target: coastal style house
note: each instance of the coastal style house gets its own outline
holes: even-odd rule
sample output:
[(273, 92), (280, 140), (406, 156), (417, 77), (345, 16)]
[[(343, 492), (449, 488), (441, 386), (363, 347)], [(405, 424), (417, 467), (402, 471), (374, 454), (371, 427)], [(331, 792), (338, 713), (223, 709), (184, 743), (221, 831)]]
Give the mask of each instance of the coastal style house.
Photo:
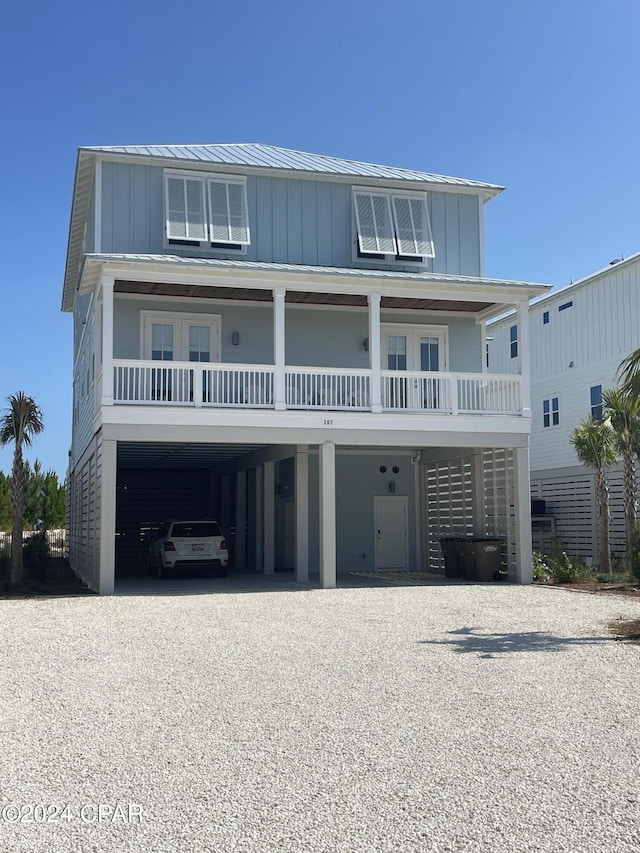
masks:
[[(594, 472), (580, 463), (570, 440), (571, 433), (582, 419), (602, 416), (602, 391), (618, 385), (618, 369), (622, 360), (640, 346), (640, 252), (627, 258), (614, 260), (606, 267), (534, 301), (530, 310), (532, 428), (531, 447), (531, 495), (540, 508), (533, 519), (533, 545), (544, 551), (552, 538), (558, 538), (569, 553), (597, 563), (599, 556), (598, 530)], [(517, 316), (512, 312), (488, 326), (488, 356), (490, 373), (517, 374), (519, 368), (515, 352), (520, 345), (520, 329)], [(611, 543), (614, 556), (622, 556), (625, 548), (624, 510), (622, 500), (622, 469), (619, 463), (608, 472), (611, 501)]]
[[(340, 572), (443, 570), (440, 538), (449, 535), (495, 535), (505, 539), (510, 578), (524, 583), (531, 579), (529, 460), (528, 301), (546, 286), (484, 276), (483, 207), (502, 190), (493, 184), (300, 152), (261, 144), (210, 145), (93, 147), (78, 152), (62, 306), (74, 319), (73, 433), (69, 469), (69, 558), (74, 569), (95, 589), (108, 594), (129, 566), (144, 560), (148, 535), (163, 519), (214, 516), (222, 523), (236, 568), (266, 572), (290, 568), (301, 583), (317, 572), (322, 587), (335, 587)], [(514, 308), (519, 330), (517, 370), (494, 376), (486, 373), (485, 322)]]

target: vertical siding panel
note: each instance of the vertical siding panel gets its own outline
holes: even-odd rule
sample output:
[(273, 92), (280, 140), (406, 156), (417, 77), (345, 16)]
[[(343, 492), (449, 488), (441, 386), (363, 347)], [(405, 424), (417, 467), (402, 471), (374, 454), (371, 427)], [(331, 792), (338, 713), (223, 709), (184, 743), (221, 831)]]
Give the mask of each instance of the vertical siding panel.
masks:
[(445, 204), (446, 226), (447, 243), (446, 244), (446, 272), (450, 274), (460, 274), (460, 213), (459, 196), (447, 193)]
[(304, 264), (318, 265), (318, 186), (316, 181), (301, 181), (302, 191), (302, 254)]
[(275, 262), (287, 262), (288, 258), (287, 196), (287, 180), (279, 178), (274, 178), (272, 190), (272, 213), (273, 243), (273, 256), (272, 260)]
[(317, 220), (318, 228), (317, 232), (318, 246), (318, 264), (323, 265), (330, 266), (334, 264), (332, 229), (332, 185), (327, 182), (318, 182), (317, 187)]
[[(149, 203), (148, 178), (149, 168), (133, 168), (132, 175), (132, 187), (130, 209), (131, 235), (130, 241), (133, 252), (146, 252), (150, 244), (149, 225), (149, 213), (150, 207)], [(143, 211), (147, 211), (146, 215)]]
[(436, 192), (431, 193), (431, 222), (435, 251), (435, 257), (433, 261), (433, 271), (437, 273), (447, 273), (447, 244), (446, 215), (445, 207), (446, 197), (446, 193)]
[(480, 246), (479, 211), (477, 196), (459, 194), (460, 206), (460, 233), (461, 237), (460, 252), (460, 271), (462, 275), (476, 276), (480, 274)]
[(133, 166), (123, 165), (118, 170), (114, 196), (115, 206), (114, 215), (115, 219), (114, 226), (114, 234), (116, 251), (126, 253), (131, 251), (131, 211), (130, 207), (132, 190), (131, 181), (131, 173)]
[(150, 251), (161, 254), (164, 250), (165, 217), (164, 210), (164, 188), (163, 169), (154, 167), (147, 167), (147, 184), (148, 200), (146, 212), (142, 213), (136, 210), (136, 215), (142, 215), (147, 221), (147, 226), (149, 237), (149, 245)]
[(332, 218), (334, 261), (334, 266), (352, 267), (352, 230), (351, 187), (347, 184), (336, 183), (331, 185), (332, 189)]
[(287, 224), (288, 248), (289, 246), (288, 259), (288, 263), (301, 263), (303, 258), (302, 233), (303, 228), (302, 223), (302, 189), (300, 181), (291, 180), (287, 180), (287, 205), (288, 209)]
[(114, 252), (114, 239), (113, 233), (114, 211), (114, 173), (115, 169), (114, 164), (107, 162), (103, 162), (102, 169), (102, 219), (101, 242), (101, 251), (104, 253)]
[(254, 218), (249, 220), (252, 231), (252, 244), (254, 248), (255, 257), (261, 260), (270, 262), (274, 261), (274, 252), (273, 239), (274, 235), (273, 220), (273, 200), (272, 196), (273, 182), (270, 178), (259, 177), (253, 180), (254, 192)]

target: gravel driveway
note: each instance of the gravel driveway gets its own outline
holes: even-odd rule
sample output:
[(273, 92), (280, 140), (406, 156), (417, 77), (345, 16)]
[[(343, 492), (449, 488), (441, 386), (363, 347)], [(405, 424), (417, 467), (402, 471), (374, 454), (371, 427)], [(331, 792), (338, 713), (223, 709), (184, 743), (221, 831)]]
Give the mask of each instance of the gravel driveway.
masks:
[(640, 648), (612, 640), (605, 623), (619, 616), (638, 617), (639, 603), (618, 598), (512, 586), (440, 586), (311, 590), (201, 595), (130, 596), (0, 601), (1, 692), (0, 851), (180, 853), (242, 851), (408, 851), (586, 851), (637, 852), (640, 847), (640, 758), (639, 691)]

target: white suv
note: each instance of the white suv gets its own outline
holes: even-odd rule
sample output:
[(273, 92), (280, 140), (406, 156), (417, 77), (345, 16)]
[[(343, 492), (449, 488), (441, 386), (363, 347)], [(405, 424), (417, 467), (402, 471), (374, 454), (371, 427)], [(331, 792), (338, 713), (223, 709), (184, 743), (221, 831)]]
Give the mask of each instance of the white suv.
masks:
[(151, 542), (149, 548), (149, 569), (161, 579), (172, 573), (177, 573), (186, 570), (212, 571), (216, 577), (225, 577), (227, 573), (227, 565), (229, 556), (226, 541), (217, 522), (212, 520), (197, 520), (193, 521), (173, 520), (162, 524), (156, 536)]

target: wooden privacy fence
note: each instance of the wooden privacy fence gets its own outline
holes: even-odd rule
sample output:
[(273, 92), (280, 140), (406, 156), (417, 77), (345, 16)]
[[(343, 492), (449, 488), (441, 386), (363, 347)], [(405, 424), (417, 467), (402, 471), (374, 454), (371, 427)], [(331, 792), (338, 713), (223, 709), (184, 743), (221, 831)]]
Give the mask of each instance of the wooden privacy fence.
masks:
[[(63, 529), (45, 531), (49, 545), (51, 557), (61, 557), (65, 556), (65, 539), (66, 531)], [(11, 532), (0, 532), (0, 555), (4, 554), (9, 555), (11, 551), (11, 542), (12, 536)], [(39, 532), (30, 530), (23, 533), (23, 545), (27, 544), (28, 540)]]

